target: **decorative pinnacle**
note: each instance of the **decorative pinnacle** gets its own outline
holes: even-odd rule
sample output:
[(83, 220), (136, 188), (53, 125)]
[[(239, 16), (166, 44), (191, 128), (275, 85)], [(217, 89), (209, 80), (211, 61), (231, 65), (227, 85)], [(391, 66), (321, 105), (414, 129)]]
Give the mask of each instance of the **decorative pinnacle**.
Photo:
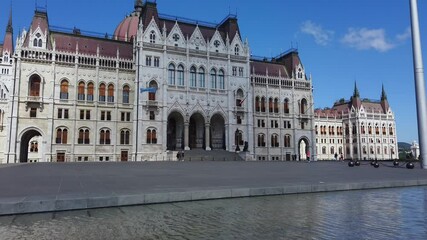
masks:
[(8, 32), (13, 33), (12, 20), (12, 6), (10, 9), (10, 13), (7, 27), (6, 32)]
[(356, 82), (355, 81), (354, 94), (353, 92), (353, 97), (358, 98), (360, 98), (359, 90), (358, 90)]
[(384, 85), (382, 85), (382, 88), (381, 101), (383, 101), (387, 100), (387, 95), (384, 88)]

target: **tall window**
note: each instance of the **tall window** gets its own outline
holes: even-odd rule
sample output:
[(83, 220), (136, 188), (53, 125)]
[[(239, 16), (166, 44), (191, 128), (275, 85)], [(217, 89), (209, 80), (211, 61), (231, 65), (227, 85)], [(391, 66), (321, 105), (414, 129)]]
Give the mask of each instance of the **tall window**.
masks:
[(108, 87), (108, 96), (107, 101), (110, 103), (114, 102), (114, 86), (113, 84), (109, 84)]
[(273, 98), (269, 98), (269, 112), (272, 113), (273, 111)]
[(37, 75), (32, 75), (30, 78), (30, 96), (39, 97), (40, 95), (41, 78)]
[(101, 130), (100, 133), (100, 144), (103, 145), (107, 145), (111, 144), (110, 133), (110, 131), (108, 130)]
[(289, 99), (285, 99), (284, 104), (284, 112), (285, 114), (289, 114)]
[(151, 31), (150, 34), (150, 43), (156, 43), (156, 35), (154, 31)]
[(217, 87), (217, 74), (215, 69), (212, 69), (211, 72), (211, 89), (216, 89)]
[(78, 100), (83, 101), (85, 100), (85, 83), (83, 82), (79, 82), (78, 87)]
[(279, 144), (278, 135), (274, 134), (271, 136), (271, 147), (279, 147)]
[(38, 143), (37, 141), (33, 141), (32, 143), (31, 141), (30, 148), (30, 152), (33, 152), (37, 153), (38, 151)]
[(68, 89), (69, 85), (67, 80), (63, 80), (64, 81), (61, 81), (60, 95), (60, 99), (64, 100), (68, 99)]
[(106, 98), (106, 85), (103, 83), (101, 83), (99, 87), (99, 102), (105, 102)]
[(261, 99), (261, 112), (266, 112), (266, 99), (267, 98), (263, 97)]
[(285, 135), (284, 140), (284, 147), (286, 148), (290, 148), (291, 146), (291, 136), (289, 135)]
[(56, 143), (59, 144), (67, 144), (68, 132), (68, 130), (66, 129), (57, 129)]
[(157, 144), (157, 141), (156, 130), (152, 129), (148, 129), (147, 132), (147, 144)]
[(234, 50), (236, 56), (238, 56), (240, 52), (240, 49), (238, 44), (236, 44)]
[(90, 138), (89, 133), (90, 135), (89, 129), (80, 129), (79, 131), (78, 144), (90, 144)]
[(175, 65), (171, 64), (170, 64), (168, 69), (168, 73), (169, 85), (175, 85)]
[[(154, 101), (156, 100), (156, 92), (149, 92), (148, 95), (149, 99), (147, 100)], [(158, 86), (156, 81), (152, 80), (149, 85), (150, 88), (154, 89), (158, 89)]]
[(274, 112), (277, 113), (279, 112), (279, 100), (276, 98), (274, 101)]
[(393, 133), (394, 135), (393, 131), (393, 127), (390, 123), (389, 128), (389, 133), (392, 137)]
[(256, 112), (260, 112), (260, 98), (257, 96), (255, 99), (255, 108)]
[(225, 89), (225, 78), (224, 74), (225, 75), (223, 70), (221, 69), (219, 72), (218, 79), (219, 77), (219, 88), (223, 90)]
[(258, 142), (257, 143), (258, 147), (264, 147), (266, 146), (265, 139), (265, 135), (263, 134), (259, 134), (258, 136), (258, 140), (257, 138)]
[(120, 144), (123, 145), (129, 145), (130, 143), (130, 131), (128, 130), (122, 130), (120, 134)]
[(94, 85), (91, 81), (89, 84), (88, 82), (87, 89), (87, 101), (93, 102), (94, 98)]
[(307, 101), (306, 99), (302, 99), (300, 103), (300, 114), (306, 114), (307, 106)]
[(242, 131), (239, 131), (235, 133), (235, 145), (244, 145), (243, 139), (243, 135)]
[(200, 67), (198, 72), (199, 78), (199, 87), (201, 88), (205, 88), (205, 72), (204, 68)]
[(196, 70), (196, 69), (193, 65), (190, 69), (190, 86), (193, 87), (197, 87), (197, 82), (196, 75), (197, 77)]
[(180, 86), (184, 86), (184, 68), (181, 64), (180, 66), (179, 64), (177, 72), (178, 74), (178, 85)]
[(123, 88), (122, 96), (123, 98), (123, 103), (125, 104), (129, 104), (130, 100), (129, 101), (130, 90), (129, 86), (125, 85)]
[(238, 107), (242, 107), (242, 103), (244, 99), (244, 95), (243, 90), (239, 88), (236, 93), (236, 106)]

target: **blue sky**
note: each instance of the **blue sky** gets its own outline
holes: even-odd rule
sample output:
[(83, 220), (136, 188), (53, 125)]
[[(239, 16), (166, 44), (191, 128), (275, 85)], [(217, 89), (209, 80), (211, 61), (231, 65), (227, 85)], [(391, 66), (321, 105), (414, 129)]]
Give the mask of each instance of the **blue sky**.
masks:
[[(411, 40), (410, 30), (409, 0), (265, 0), (261, 1), (245, 0), (157, 0), (158, 10), (162, 13), (204, 21), (217, 23), (230, 13), (237, 13), (243, 38), (248, 38), (253, 56), (275, 56), (291, 47), (297, 47), (307, 72), (312, 74), (315, 90), (315, 108), (331, 107), (336, 100), (350, 97), (356, 80), (362, 98), (380, 99), (382, 83), (384, 84), (390, 104), (396, 116), (398, 140), (408, 142), (418, 139)], [(70, 28), (76, 27), (83, 30), (104, 33), (113, 33), (119, 22), (133, 10), (134, 0), (37, 0), (38, 6), (45, 6), (46, 2), (51, 25)], [(13, 22), (15, 34), (20, 30), (29, 26), (35, 9), (36, 0), (12, 0), (13, 8)], [(427, 48), (427, 0), (418, 0), (424, 62)], [(2, 41), (9, 14), (10, 1), (2, 0), (0, 4), (0, 41)]]

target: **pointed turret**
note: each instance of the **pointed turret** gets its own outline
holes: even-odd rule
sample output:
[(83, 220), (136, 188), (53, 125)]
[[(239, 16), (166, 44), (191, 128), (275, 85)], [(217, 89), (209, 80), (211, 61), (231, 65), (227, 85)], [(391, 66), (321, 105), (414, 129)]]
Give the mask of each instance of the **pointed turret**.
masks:
[(142, 0), (135, 0), (134, 8), (136, 12), (141, 12), (143, 8), (143, 4)]
[(387, 95), (384, 88), (384, 85), (382, 85), (381, 101), (381, 105), (383, 109), (384, 114), (385, 113), (387, 113), (389, 109), (389, 104), (387, 99)]
[(3, 45), (3, 53), (4, 55), (7, 51), (10, 55), (13, 53), (13, 36), (12, 17), (12, 9), (10, 9), (10, 13), (7, 27)]
[(356, 109), (360, 109), (361, 105), (362, 105), (361, 102), (359, 90), (358, 90), (356, 82), (355, 83), (353, 95), (351, 98), (351, 102), (353, 107)]

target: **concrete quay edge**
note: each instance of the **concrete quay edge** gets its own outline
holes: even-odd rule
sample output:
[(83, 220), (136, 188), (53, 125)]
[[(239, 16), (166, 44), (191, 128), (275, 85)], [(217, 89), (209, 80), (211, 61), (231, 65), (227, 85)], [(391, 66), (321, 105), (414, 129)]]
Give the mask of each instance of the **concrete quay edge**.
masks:
[(0, 216), (9, 215), (65, 211), (128, 206), (193, 201), (253, 197), (280, 195), (344, 191), (404, 187), (427, 186), (427, 179), (419, 179), (417, 180), (405, 180), (395, 181), (373, 182), (335, 183), (303, 185), (293, 185), (278, 187), (265, 187), (245, 188), (223, 189), (196, 191), (171, 192), (157, 193), (126, 194), (105, 196), (93, 196), (77, 195), (43, 196), (24, 198), (20, 198), (0, 199)]

